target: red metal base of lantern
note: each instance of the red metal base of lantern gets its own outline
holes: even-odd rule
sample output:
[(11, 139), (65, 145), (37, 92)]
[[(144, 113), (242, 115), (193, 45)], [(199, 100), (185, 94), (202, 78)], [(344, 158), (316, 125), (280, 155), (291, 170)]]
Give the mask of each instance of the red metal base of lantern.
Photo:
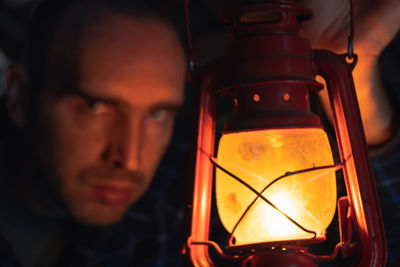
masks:
[(244, 260), (241, 267), (271, 266), (288, 267), (316, 267), (312, 259), (304, 255), (297, 253), (291, 252), (287, 252), (281, 251), (283, 252), (274, 252), (263, 254), (253, 255)]

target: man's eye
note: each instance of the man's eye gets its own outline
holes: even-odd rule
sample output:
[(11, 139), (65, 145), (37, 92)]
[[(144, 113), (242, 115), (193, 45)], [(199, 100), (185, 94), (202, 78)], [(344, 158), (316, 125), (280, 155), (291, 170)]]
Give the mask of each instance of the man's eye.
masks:
[(151, 111), (149, 115), (151, 119), (155, 121), (156, 122), (160, 123), (166, 120), (169, 115), (170, 112), (168, 110), (164, 109), (160, 109), (152, 111)]
[(87, 106), (90, 111), (91, 112), (95, 115), (103, 115), (107, 113), (109, 109), (108, 105), (107, 104), (100, 101), (88, 101)]

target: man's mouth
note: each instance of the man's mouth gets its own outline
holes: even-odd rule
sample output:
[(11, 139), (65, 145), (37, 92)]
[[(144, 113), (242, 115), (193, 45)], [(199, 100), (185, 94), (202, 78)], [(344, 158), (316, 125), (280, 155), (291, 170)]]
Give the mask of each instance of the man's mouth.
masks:
[(134, 190), (132, 185), (131, 184), (109, 183), (110, 184), (100, 185), (94, 185), (93, 187), (95, 196), (96, 196), (98, 200), (105, 204), (112, 205), (116, 205), (129, 204), (131, 201), (133, 193)]

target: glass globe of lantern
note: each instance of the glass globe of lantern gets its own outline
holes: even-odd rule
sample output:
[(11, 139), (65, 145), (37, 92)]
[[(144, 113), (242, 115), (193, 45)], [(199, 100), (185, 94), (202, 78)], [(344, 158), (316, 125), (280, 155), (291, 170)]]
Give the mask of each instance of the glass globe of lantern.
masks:
[[(295, 172), (316, 167), (333, 165), (333, 158), (328, 138), (323, 129), (319, 128), (291, 128), (285, 129), (258, 130), (227, 133), (223, 134), (220, 140), (218, 148), (218, 164), (244, 181), (271, 202), (275, 207), (267, 203), (242, 184), (217, 168), (216, 175), (216, 197), (218, 212), (222, 223), (228, 232), (235, 230), (233, 234), (236, 245), (245, 245), (257, 243), (310, 239), (323, 237), (326, 229), (332, 221), (335, 212), (337, 199), (335, 171), (331, 169), (318, 169), (286, 176), (274, 182), (276, 178), (284, 176), (287, 172)], [(288, 219), (285, 214), (309, 231), (305, 231)]]

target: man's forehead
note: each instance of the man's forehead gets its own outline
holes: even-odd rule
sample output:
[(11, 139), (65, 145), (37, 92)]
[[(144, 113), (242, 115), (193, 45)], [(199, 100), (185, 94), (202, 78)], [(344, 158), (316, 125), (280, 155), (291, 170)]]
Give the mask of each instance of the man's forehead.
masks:
[(116, 14), (108, 14), (105, 18), (105, 20), (85, 29), (80, 46), (79, 60), (80, 70), (82, 75), (90, 75), (94, 70), (98, 76), (109, 75), (114, 75), (121, 76), (128, 75), (137, 76), (136, 79), (141, 79), (141, 73), (153, 72), (154, 76), (160, 79), (167, 77), (171, 77), (173, 72), (180, 72), (184, 66), (185, 61), (182, 46), (174, 30), (167, 24), (159, 19), (151, 18), (132, 18)]
[(157, 17), (137, 16), (139, 17), (130, 16), (110, 11), (103, 11), (101, 15), (99, 15), (96, 21), (85, 26), (81, 34), (82, 49), (87, 48), (84, 46), (114, 46), (124, 48), (133, 48), (140, 47), (147, 43), (156, 42), (161, 49), (163, 45), (180, 45), (179, 39), (175, 31), (167, 21)]
[[(101, 19), (83, 29), (76, 54), (75, 67), (76, 77), (75, 87), (69, 90), (79, 89), (90, 95), (108, 99), (124, 100), (134, 105), (152, 105), (157, 102), (167, 102), (181, 104), (183, 100), (184, 79), (186, 67), (183, 49), (179, 39), (172, 27), (164, 21), (157, 18), (145, 17), (138, 17), (134, 18), (111, 12), (102, 15)], [(59, 79), (56, 84), (63, 86), (65, 79)], [(68, 91), (68, 87), (63, 89)]]
[[(56, 59), (55, 68), (64, 71), (60, 64), (68, 65), (68, 69), (79, 79), (90, 77), (98, 80), (107, 75), (121, 76), (128, 75), (137, 75), (150, 69), (154, 72), (154, 77), (161, 79), (177, 78), (177, 75), (171, 75), (171, 72), (183, 72), (185, 61), (183, 48), (177, 35), (172, 26), (163, 19), (146, 16), (133, 17), (108, 10), (103, 10), (97, 14), (96, 19), (84, 25), (82, 29), (74, 29), (76, 34), (61, 34), (57, 41), (59, 48), (53, 50)], [(160, 65), (154, 69), (152, 65)]]

